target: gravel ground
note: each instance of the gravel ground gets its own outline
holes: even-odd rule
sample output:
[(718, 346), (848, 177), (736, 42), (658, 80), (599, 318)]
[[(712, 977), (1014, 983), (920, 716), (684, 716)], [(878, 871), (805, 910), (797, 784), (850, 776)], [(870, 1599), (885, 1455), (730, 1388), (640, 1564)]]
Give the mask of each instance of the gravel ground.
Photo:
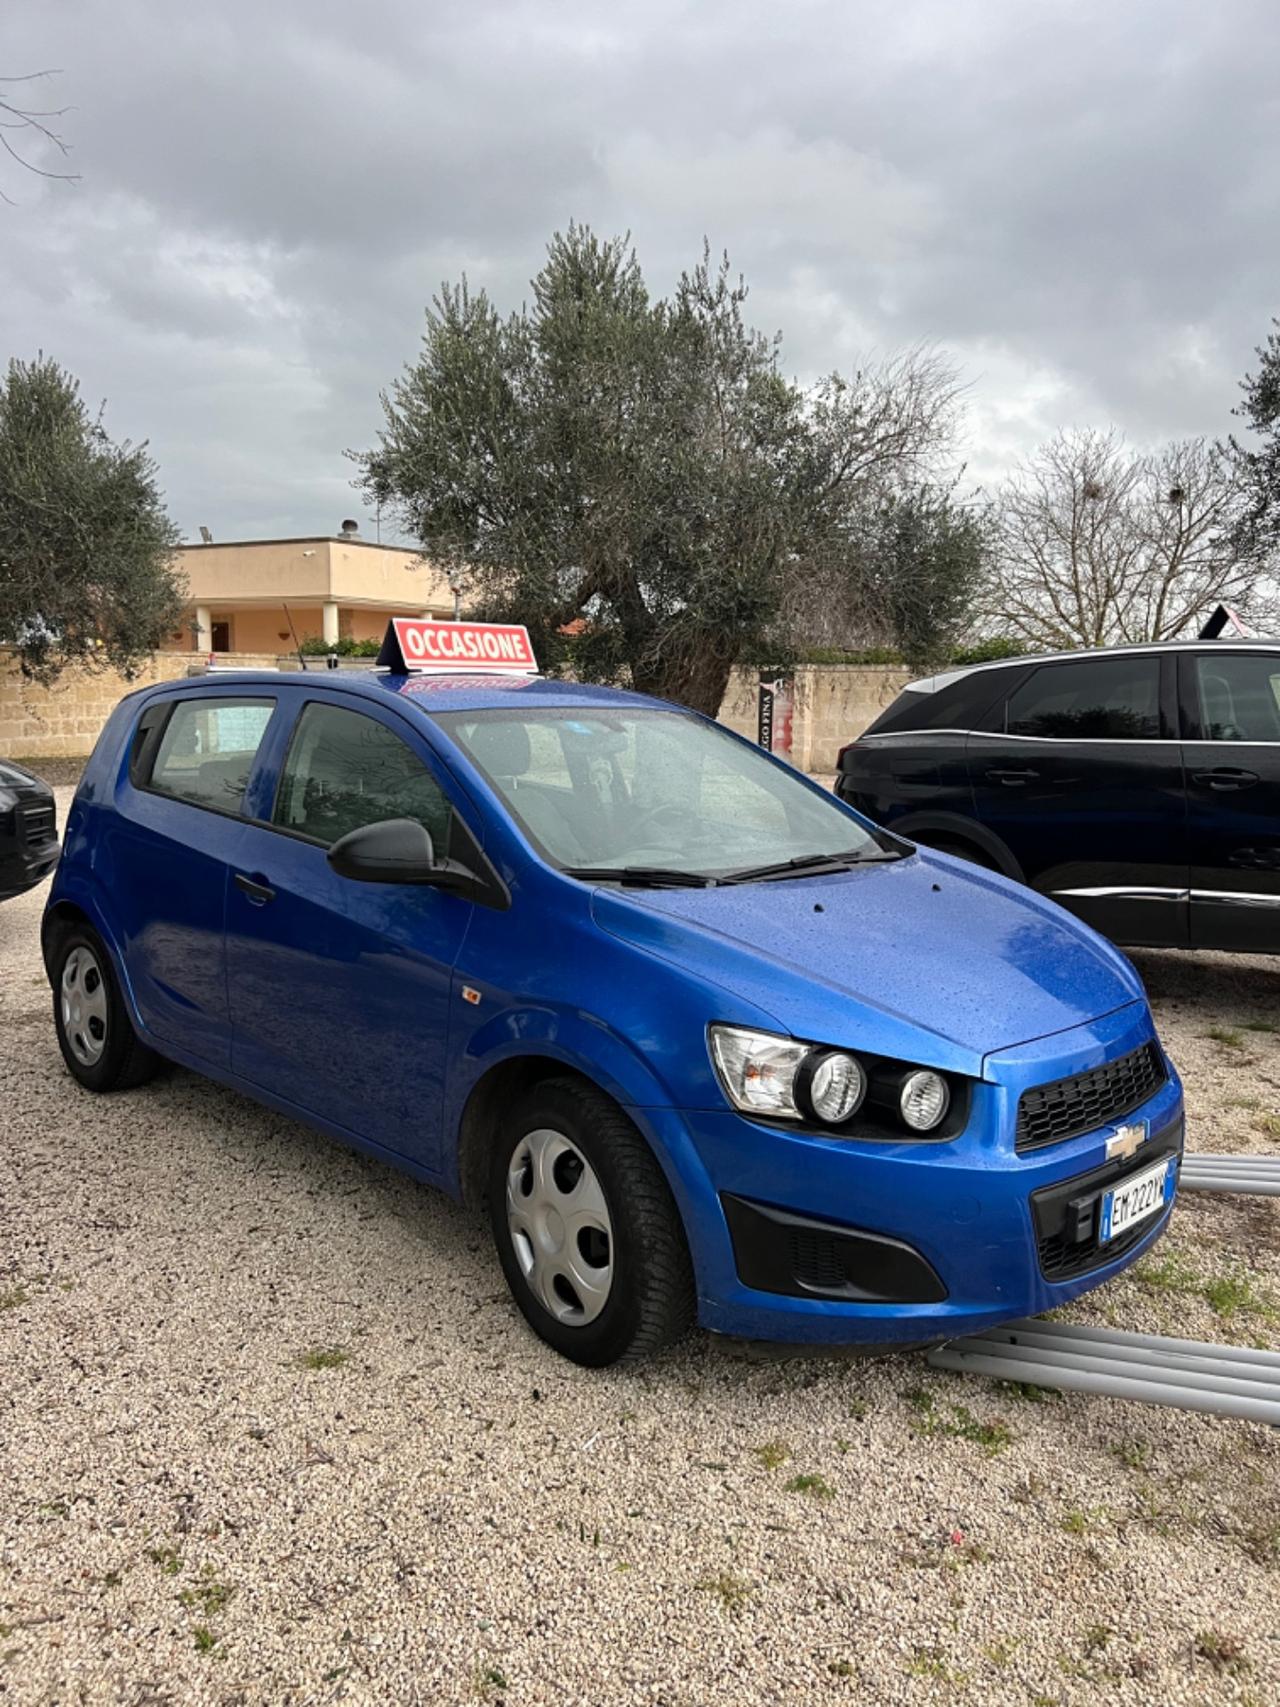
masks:
[[(778, 1357), (699, 1334), (651, 1365), (593, 1375), (558, 1360), (529, 1335), (509, 1302), (483, 1227), (437, 1194), (182, 1071), (125, 1096), (92, 1100), (73, 1085), (57, 1057), (36, 941), (43, 892), (0, 907), (0, 1696), (24, 1703), (485, 1702), (696, 1707), (713, 1702), (1274, 1702), (1280, 1699), (1280, 1435), (1272, 1430), (1112, 1401), (1028, 1394), (929, 1371), (920, 1358)], [(1280, 960), (1139, 955), (1166, 1041), (1187, 1079), (1194, 1148), (1280, 1149)], [(1137, 1273), (1076, 1307), (1081, 1320), (1280, 1345), (1280, 1203), (1186, 1195), (1171, 1233)]]

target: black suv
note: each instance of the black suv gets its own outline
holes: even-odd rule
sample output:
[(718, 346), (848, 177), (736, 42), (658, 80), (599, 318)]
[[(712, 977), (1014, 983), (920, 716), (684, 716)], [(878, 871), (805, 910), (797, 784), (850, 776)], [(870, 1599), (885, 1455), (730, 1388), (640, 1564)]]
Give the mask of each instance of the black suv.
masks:
[(35, 886), (52, 872), (59, 858), (54, 797), (49, 786), (24, 768), (6, 760), (0, 760), (0, 902), (9, 899)]
[(959, 669), (911, 684), (840, 757), (836, 792), (851, 806), (906, 837), (961, 856), (1025, 882), (1122, 944), (1280, 952), (1280, 642), (1198, 640), (1023, 658)]

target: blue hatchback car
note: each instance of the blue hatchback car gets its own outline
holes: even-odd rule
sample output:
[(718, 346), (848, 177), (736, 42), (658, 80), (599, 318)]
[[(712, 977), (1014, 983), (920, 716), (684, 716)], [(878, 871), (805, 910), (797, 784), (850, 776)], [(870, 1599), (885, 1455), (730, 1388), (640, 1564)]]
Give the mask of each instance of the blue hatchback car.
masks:
[(165, 1057), (382, 1157), (487, 1212), (508, 1283), (533, 1330), (574, 1361), (599, 1366), (664, 1345), (690, 1324), (753, 1338), (869, 1345), (933, 1342), (1062, 1304), (1129, 1265), (1167, 1225), (1183, 1140), (1182, 1092), (1130, 963), (1091, 929), (1013, 882), (884, 832), (783, 763), (696, 713), (631, 693), (522, 676), (394, 673), (219, 673), (145, 689), (122, 700), (102, 734), (72, 806), (42, 932), (58, 1037), (69, 1070), (89, 1090), (138, 1085)]

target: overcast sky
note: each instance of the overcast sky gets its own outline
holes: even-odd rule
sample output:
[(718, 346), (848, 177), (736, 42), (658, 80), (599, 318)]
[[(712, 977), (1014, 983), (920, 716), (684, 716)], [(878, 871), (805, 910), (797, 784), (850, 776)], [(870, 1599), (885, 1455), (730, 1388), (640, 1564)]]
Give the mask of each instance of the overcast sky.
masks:
[(47, 184), (0, 162), (0, 355), (50, 354), (74, 371), (116, 435), (150, 439), (173, 516), (188, 536), (205, 522), (218, 538), (329, 532), (361, 510), (342, 451), (372, 442), (380, 392), (414, 353), (429, 296), (463, 272), (508, 308), (522, 301), (551, 231), (575, 218), (606, 234), (631, 229), (652, 290), (664, 294), (707, 236), (747, 275), (753, 323), (784, 334), (784, 368), (803, 379), (924, 338), (945, 346), (969, 379), (968, 468), (985, 481), (1062, 424), (1116, 424), (1136, 443), (1229, 431), (1237, 383), (1280, 308), (1280, 3), (1276, 0), (482, 0), (445, 6), (434, 0), (5, 0), (0, 73), (61, 68), (38, 104), (73, 108), (59, 121), (81, 181)]

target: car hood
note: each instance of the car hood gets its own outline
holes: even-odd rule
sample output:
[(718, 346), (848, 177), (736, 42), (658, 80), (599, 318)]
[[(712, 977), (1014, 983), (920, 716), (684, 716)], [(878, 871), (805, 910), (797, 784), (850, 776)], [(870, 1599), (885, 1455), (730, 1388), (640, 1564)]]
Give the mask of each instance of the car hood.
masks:
[(945, 855), (926, 850), (890, 864), (870, 864), (828, 876), (699, 889), (599, 889), (592, 910), (600, 927), (742, 998), (793, 1035), (979, 1075), (989, 1054), (1097, 1019), (1145, 996), (1133, 967), (1108, 942), (1060, 908), (1015, 883)]

